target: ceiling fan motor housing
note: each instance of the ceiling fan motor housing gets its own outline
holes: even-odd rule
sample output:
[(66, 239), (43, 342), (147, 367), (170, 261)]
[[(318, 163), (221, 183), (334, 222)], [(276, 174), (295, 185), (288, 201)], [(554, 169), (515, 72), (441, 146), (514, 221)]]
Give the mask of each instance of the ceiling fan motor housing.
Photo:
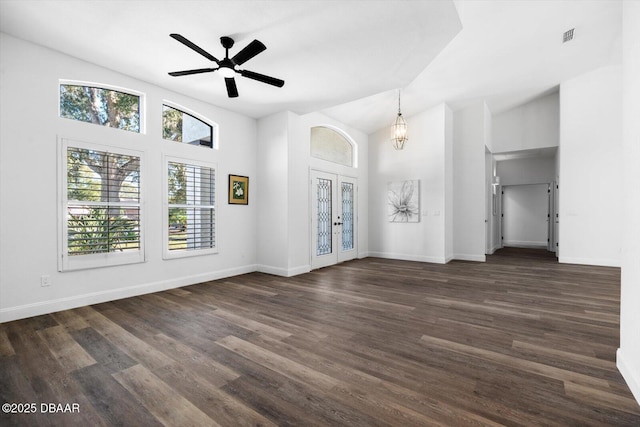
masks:
[(227, 36), (222, 36), (220, 39), (221, 43), (224, 48), (228, 50), (228, 49), (232, 48), (234, 44), (234, 40), (231, 38)]

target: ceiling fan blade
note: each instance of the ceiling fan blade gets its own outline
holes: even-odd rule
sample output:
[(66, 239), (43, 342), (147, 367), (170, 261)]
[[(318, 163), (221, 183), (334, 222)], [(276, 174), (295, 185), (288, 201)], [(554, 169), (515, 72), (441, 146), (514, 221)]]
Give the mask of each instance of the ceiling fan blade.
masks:
[(245, 77), (265, 83), (279, 87), (283, 86), (285, 82), (283, 80), (268, 76), (250, 71), (246, 70), (239, 70), (238, 72), (244, 77)]
[(217, 68), (204, 68), (200, 69), (196, 69), (180, 71), (172, 72), (167, 73), (172, 76), (180, 76), (196, 74), (202, 73), (213, 72), (219, 69)]
[(220, 62), (215, 57), (181, 35), (179, 34), (173, 33), (169, 35), (171, 37), (200, 54), (208, 59), (217, 63)]
[(231, 78), (225, 78), (225, 80), (228, 96), (229, 98), (233, 98), (238, 97), (238, 93), (236, 84), (235, 80), (232, 76)]
[(247, 61), (260, 53), (265, 50), (266, 50), (266, 46), (261, 42), (257, 40), (253, 40), (252, 42), (236, 54), (232, 59), (233, 62), (238, 65), (241, 65)]

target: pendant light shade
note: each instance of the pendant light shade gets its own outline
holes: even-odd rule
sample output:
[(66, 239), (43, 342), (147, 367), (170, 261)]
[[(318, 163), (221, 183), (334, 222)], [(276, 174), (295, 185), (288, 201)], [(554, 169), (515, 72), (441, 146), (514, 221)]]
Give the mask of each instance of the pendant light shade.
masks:
[(393, 147), (397, 150), (403, 150), (404, 144), (408, 139), (408, 135), (407, 131), (408, 129), (407, 124), (402, 115), (400, 105), (400, 90), (398, 93), (398, 113), (396, 119), (391, 128), (391, 140)]

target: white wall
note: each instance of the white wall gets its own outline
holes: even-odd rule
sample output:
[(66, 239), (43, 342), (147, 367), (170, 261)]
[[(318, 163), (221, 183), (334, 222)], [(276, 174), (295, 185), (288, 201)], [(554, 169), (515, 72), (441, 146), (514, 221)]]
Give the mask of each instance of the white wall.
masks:
[[(367, 175), (367, 135), (318, 113), (312, 113), (302, 116), (289, 112), (283, 112), (258, 120), (258, 181), (260, 187), (258, 225), (258, 270), (272, 274), (290, 276), (310, 271), (311, 267), (310, 192), (309, 181), (311, 169), (350, 176), (358, 179), (358, 258), (368, 254)], [(354, 142), (357, 148), (357, 169), (310, 157), (310, 129), (315, 126), (327, 126), (339, 130)]]
[[(450, 260), (452, 245), (451, 237), (446, 232), (452, 228), (452, 219), (450, 195), (452, 182), (451, 169), (452, 155), (451, 146), (452, 142), (451, 111), (446, 105), (442, 104), (438, 106), (406, 119), (409, 127), (409, 140), (402, 151), (397, 151), (391, 146), (389, 129), (385, 128), (369, 136), (369, 234), (369, 252), (371, 256), (429, 262), (444, 263)], [(420, 223), (390, 223), (387, 214), (387, 186), (389, 182), (420, 179)]]
[(620, 347), (617, 354), (617, 365), (638, 402), (640, 402), (640, 198), (640, 122), (640, 51), (640, 2), (623, 2), (623, 68), (622, 72), (623, 96), (623, 138), (624, 174), (622, 184), (622, 193), (624, 217), (622, 219), (624, 227), (622, 262), (620, 334)]
[[(256, 121), (251, 119), (41, 47), (0, 34), (2, 65), (0, 72), (0, 215), (0, 321), (8, 320), (185, 285), (255, 270), (256, 258), (255, 242), (257, 211), (251, 192), (249, 206), (231, 206), (227, 204), (227, 177), (229, 173), (249, 176), (251, 186), (256, 176)], [(143, 151), (144, 171), (142, 182), (145, 200), (146, 263), (62, 273), (57, 271), (58, 241), (57, 137), (107, 144)], [(178, 156), (195, 156), (218, 163), (217, 222), (218, 254), (170, 260), (162, 260), (163, 153)], [(137, 134), (57, 117), (59, 78), (114, 85), (143, 92), (146, 96), (146, 133)], [(219, 124), (220, 150), (211, 150), (162, 140), (161, 130), (161, 104), (166, 99), (191, 109)], [(51, 287), (40, 287), (40, 275), (51, 276)]]
[(556, 161), (555, 157), (538, 157), (536, 158), (528, 158), (505, 160), (498, 161), (496, 164), (497, 173), (500, 178), (501, 185), (517, 185), (547, 183), (553, 183), (555, 178), (556, 170)]
[(567, 263), (620, 266), (621, 255), (623, 199), (622, 184), (622, 91), (620, 66), (608, 66), (589, 72), (563, 83), (560, 89), (561, 132), (560, 137), (560, 200), (559, 261)]
[(487, 117), (490, 113), (484, 102), (454, 112), (453, 177), (453, 242), (454, 258), (459, 259), (478, 261), (485, 261), (485, 200), (487, 196), (485, 186), (485, 156)]
[(445, 231), (445, 262), (454, 259), (454, 198), (453, 194), (454, 182), (453, 154), (454, 134), (453, 113), (451, 109), (445, 105), (445, 119), (444, 130), (445, 134), (444, 145), (444, 175)]
[(549, 202), (548, 184), (532, 184), (528, 185), (514, 185), (502, 187), (503, 207), (503, 245), (515, 247), (547, 247)]
[(256, 191), (256, 199), (259, 215), (257, 215), (257, 254), (258, 270), (273, 274), (288, 275), (288, 259), (289, 215), (287, 207), (289, 202), (288, 182), (289, 164), (289, 123), (292, 113), (282, 112), (259, 120), (257, 128), (258, 139), (256, 156), (261, 160), (257, 165), (257, 179), (254, 187)]
[(559, 146), (559, 93), (552, 93), (497, 115), (493, 116), (492, 153), (497, 153)]

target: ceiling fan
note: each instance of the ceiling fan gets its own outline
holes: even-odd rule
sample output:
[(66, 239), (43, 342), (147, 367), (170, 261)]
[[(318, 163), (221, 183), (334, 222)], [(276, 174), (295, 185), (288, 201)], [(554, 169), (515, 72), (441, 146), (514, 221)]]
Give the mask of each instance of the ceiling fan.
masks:
[(231, 58), (229, 58), (229, 49), (233, 47), (234, 41), (232, 38), (224, 36), (220, 38), (221, 43), (226, 51), (224, 59), (219, 60), (215, 57), (181, 35), (173, 32), (170, 36), (191, 49), (217, 64), (217, 68), (205, 68), (171, 72), (167, 73), (172, 76), (181, 76), (219, 71), (221, 75), (225, 78), (227, 93), (230, 98), (238, 97), (238, 92), (234, 76), (237, 73), (244, 77), (255, 80), (278, 87), (282, 87), (285, 83), (283, 80), (272, 77), (247, 70), (241, 70), (238, 67), (265, 50), (267, 46), (255, 39)]

